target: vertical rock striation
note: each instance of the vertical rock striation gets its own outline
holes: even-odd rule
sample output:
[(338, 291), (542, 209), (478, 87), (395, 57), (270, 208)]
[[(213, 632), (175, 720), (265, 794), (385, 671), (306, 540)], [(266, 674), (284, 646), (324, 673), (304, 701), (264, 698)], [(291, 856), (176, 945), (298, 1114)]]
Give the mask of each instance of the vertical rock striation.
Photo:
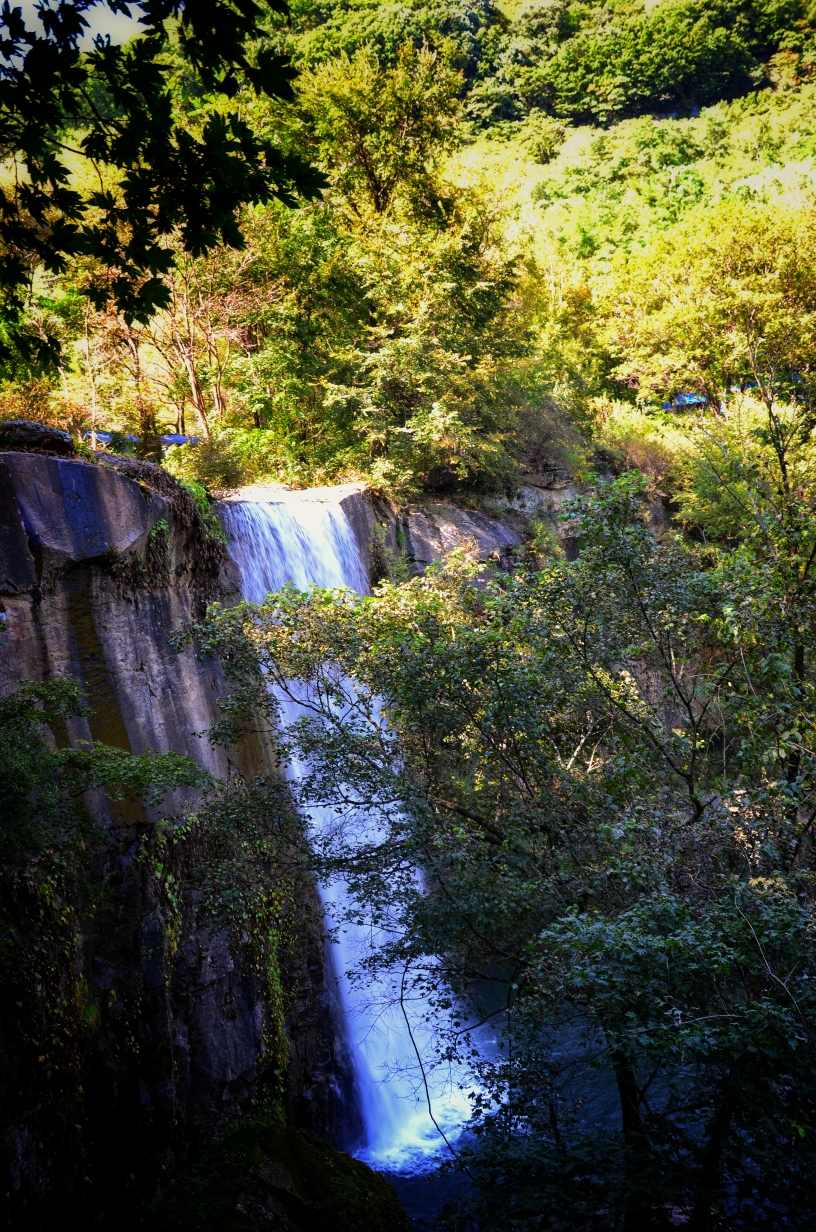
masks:
[[(179, 945), (170, 945), (166, 902), (139, 856), (141, 838), (154, 822), (154, 811), (126, 803), (111, 804), (100, 793), (93, 810), (103, 843), (84, 900), (76, 903), (75, 970), (64, 973), (67, 984), (81, 989), (90, 1019), (78, 1055), (80, 1102), (59, 1146), (24, 1074), (0, 1065), (0, 1140), (3, 1148), (0, 1227), (32, 1228), (75, 1205), (90, 1212), (110, 1211), (131, 1188), (135, 1196), (197, 1155), (215, 1134), (252, 1106), (267, 1047), (269, 1009), (255, 971), (225, 932), (202, 927), (185, 931)], [(96, 740), (137, 753), (149, 749), (186, 754), (219, 778), (274, 772), (271, 753), (260, 736), (229, 753), (199, 736), (216, 718), (225, 686), (218, 664), (173, 651), (169, 636), (214, 600), (229, 604), (239, 599), (237, 572), (219, 535), (213, 534), (191, 497), (161, 468), (123, 458), (95, 463), (40, 453), (0, 451), (0, 695), (14, 690), (20, 681), (73, 676), (86, 688), (92, 714), (68, 724), (70, 742)], [(323, 969), (320, 918), (314, 888), (303, 887), (283, 966), (284, 1024), (290, 1037), (288, 1072), (282, 1082), (291, 1116), (304, 1127), (339, 1138), (354, 1116), (350, 1074), (335, 1029)], [(196, 807), (197, 793), (185, 788), (163, 803), (163, 814)], [(16, 943), (36, 942), (36, 920), (29, 938), (20, 933)]]

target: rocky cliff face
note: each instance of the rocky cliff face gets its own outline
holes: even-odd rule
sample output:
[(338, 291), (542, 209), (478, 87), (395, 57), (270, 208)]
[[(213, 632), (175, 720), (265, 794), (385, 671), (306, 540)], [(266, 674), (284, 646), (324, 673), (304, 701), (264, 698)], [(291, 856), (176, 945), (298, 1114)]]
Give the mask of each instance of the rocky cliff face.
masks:
[[(24, 1075), (7, 1068), (2, 1077), (0, 1227), (36, 1227), (43, 1212), (64, 1215), (69, 1200), (85, 1210), (100, 1210), (141, 1185), (171, 1174), (253, 1103), (259, 1071), (269, 1064), (269, 1010), (258, 975), (226, 932), (196, 926), (171, 946), (167, 899), (140, 858), (140, 845), (154, 820), (152, 811), (99, 797), (92, 802), (101, 845), (87, 897), (74, 905), (73, 971), (65, 972), (66, 985), (80, 989), (91, 1018), (77, 1057), (79, 1101), (74, 1120), (56, 1149), (44, 1109)], [(37, 681), (69, 675), (83, 682), (91, 707), (91, 717), (71, 720), (66, 737), (71, 742), (97, 740), (135, 752), (151, 749), (187, 754), (220, 778), (271, 771), (270, 752), (259, 738), (228, 754), (198, 735), (214, 721), (225, 686), (218, 666), (171, 650), (170, 635), (214, 599), (228, 604), (239, 598), (236, 568), (188, 494), (158, 467), (123, 459), (94, 463), (40, 453), (0, 452), (0, 694), (11, 692), (22, 678)], [(313, 888), (301, 887), (281, 968), (284, 1006), (276, 1008), (290, 1037), (288, 1071), (280, 1083), (293, 1121), (337, 1139), (354, 1129), (353, 1093), (324, 975), (321, 927)], [(163, 813), (196, 806), (196, 794), (186, 788), (164, 804)], [(19, 932), (18, 943), (37, 945), (35, 919), (30, 938)]]
[(0, 658), (0, 688), (6, 693), (22, 678), (37, 680), (68, 674), (84, 681), (94, 713), (89, 722), (77, 720), (72, 737), (96, 738), (135, 752), (148, 748), (186, 753), (220, 776), (229, 772), (225, 755), (194, 735), (212, 723), (223, 684), (218, 668), (185, 655), (183, 666), (169, 644), (170, 634), (215, 599), (230, 602), (238, 597), (238, 577), (223, 545), (208, 535), (193, 501), (156, 467), (125, 461), (116, 466), (28, 453), (0, 453), (0, 533), (3, 545), (0, 584), (6, 640)]
[[(274, 996), (237, 929), (217, 926), (182, 896), (177, 903), (144, 852), (155, 831), (160, 811), (96, 794), (88, 802), (95, 829), (95, 856), (82, 873), (86, 881), (59, 903), (62, 935), (47, 935), (35, 897), (1, 916), (17, 922), (2, 942), (48, 973), (22, 970), (18, 984), (32, 1020), (64, 1032), (71, 1011), (70, 1098), (63, 1099), (55, 1073), (38, 1074), (48, 1052), (33, 1030), (22, 1051), (0, 1035), (0, 1228), (35, 1228), (66, 1219), (68, 1210), (124, 1225), (146, 1191), (194, 1161), (219, 1133), (253, 1109), (262, 1113), (271, 1088), (289, 1123), (347, 1143), (360, 1133), (350, 1066), (325, 970), (321, 915), (314, 886), (301, 880), (294, 890), (276, 956)], [(136, 753), (149, 749), (188, 755), (220, 779), (238, 783), (266, 774), (265, 818), (271, 826), (291, 808), (286, 787), (276, 776), (270, 747), (257, 734), (232, 751), (213, 746), (201, 734), (215, 721), (225, 688), (219, 665), (171, 649), (170, 636), (214, 600), (230, 605), (240, 597), (237, 571), (215, 526), (166, 472), (147, 463), (111, 458), (94, 463), (50, 452), (0, 451), (0, 697), (20, 683), (70, 676), (83, 683), (91, 714), (68, 722), (66, 742), (98, 741)], [(497, 519), (437, 501), (404, 512), (349, 485), (290, 494), (295, 499), (338, 501), (350, 521), (373, 583), (400, 557), (416, 573), (457, 546), (467, 548), (484, 561), (506, 564), (520, 536)], [(200, 808), (200, 793), (185, 788), (164, 801), (160, 815)], [(230, 497), (270, 498), (258, 489)]]

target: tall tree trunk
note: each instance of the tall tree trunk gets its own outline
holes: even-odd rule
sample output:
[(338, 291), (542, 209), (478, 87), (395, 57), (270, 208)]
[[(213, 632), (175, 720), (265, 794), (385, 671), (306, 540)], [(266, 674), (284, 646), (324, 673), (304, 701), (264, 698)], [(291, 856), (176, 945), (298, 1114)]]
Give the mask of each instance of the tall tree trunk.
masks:
[(720, 1164), (731, 1127), (731, 1123), (736, 1107), (735, 1066), (722, 1086), (719, 1102), (708, 1125), (706, 1143), (701, 1156), (701, 1167), (696, 1189), (693, 1211), (687, 1232), (706, 1232), (709, 1226), (712, 1203), (718, 1187)]
[(191, 399), (198, 415), (204, 434), (208, 440), (211, 437), (203, 391), (200, 384), (192, 357), (188, 352), (184, 350), (182, 357), (187, 374), (191, 392)]
[(142, 376), (140, 346), (140, 338), (129, 328), (125, 339), (133, 360), (134, 379), (137, 409), (140, 426), (140, 438), (139, 450), (142, 456), (160, 458), (161, 448), (159, 442), (159, 434), (154, 412), (145, 402)]
[(627, 1058), (617, 1051), (612, 1058), (620, 1101), (625, 1154), (625, 1176), (626, 1186), (624, 1224), (624, 1232), (646, 1232), (659, 1226), (654, 1217), (649, 1187), (644, 1177), (650, 1162), (650, 1145), (640, 1112), (640, 1096), (633, 1070)]

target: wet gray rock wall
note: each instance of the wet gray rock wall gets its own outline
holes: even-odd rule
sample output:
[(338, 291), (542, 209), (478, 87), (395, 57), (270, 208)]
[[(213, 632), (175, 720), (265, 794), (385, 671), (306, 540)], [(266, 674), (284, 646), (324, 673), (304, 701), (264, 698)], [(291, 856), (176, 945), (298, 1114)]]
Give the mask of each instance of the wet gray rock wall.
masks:
[[(224, 546), (209, 534), (191, 499), (161, 469), (131, 460), (87, 461), (25, 452), (0, 452), (0, 694), (11, 692), (23, 678), (35, 681), (69, 675), (84, 683), (93, 714), (69, 724), (70, 741), (98, 740), (130, 750), (174, 751), (191, 757), (220, 777), (274, 771), (270, 750), (258, 739), (228, 754), (199, 735), (214, 721), (225, 684), (218, 663), (197, 661), (191, 649), (176, 654), (169, 636), (214, 600), (229, 604), (239, 599), (237, 571)], [(168, 967), (165, 909), (138, 857), (139, 835), (151, 819), (140, 806), (101, 799), (93, 804), (107, 843), (98, 874), (111, 900), (84, 930), (77, 958), (95, 999), (107, 1008), (83, 1060), (83, 1130), (78, 1168), (97, 1184), (97, 1179), (169, 1175), (251, 1105), (264, 1055), (264, 1005), (257, 979), (223, 933), (188, 934)], [(320, 914), (315, 891), (302, 893), (299, 928), (285, 959), (286, 1027), (290, 1038), (287, 1101), (295, 1123), (338, 1139), (356, 1131), (350, 1071), (324, 970)], [(37, 1107), (9, 1101), (0, 1112), (0, 1140), (4, 1149), (0, 1227), (33, 1227), (38, 1206), (52, 1198), (58, 1161), (52, 1159)], [(163, 813), (196, 805), (197, 793), (185, 789), (164, 803)]]

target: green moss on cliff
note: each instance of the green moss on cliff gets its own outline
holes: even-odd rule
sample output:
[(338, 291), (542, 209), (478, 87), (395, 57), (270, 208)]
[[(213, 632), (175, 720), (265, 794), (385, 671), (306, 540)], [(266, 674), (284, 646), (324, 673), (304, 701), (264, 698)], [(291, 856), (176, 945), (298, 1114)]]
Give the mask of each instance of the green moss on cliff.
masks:
[(328, 1143), (306, 1133), (255, 1120), (238, 1126), (213, 1145), (188, 1173), (169, 1187), (152, 1205), (142, 1222), (143, 1232), (257, 1232), (274, 1228), (280, 1232), (409, 1232), (410, 1222), (389, 1182), (361, 1162), (335, 1149)]

